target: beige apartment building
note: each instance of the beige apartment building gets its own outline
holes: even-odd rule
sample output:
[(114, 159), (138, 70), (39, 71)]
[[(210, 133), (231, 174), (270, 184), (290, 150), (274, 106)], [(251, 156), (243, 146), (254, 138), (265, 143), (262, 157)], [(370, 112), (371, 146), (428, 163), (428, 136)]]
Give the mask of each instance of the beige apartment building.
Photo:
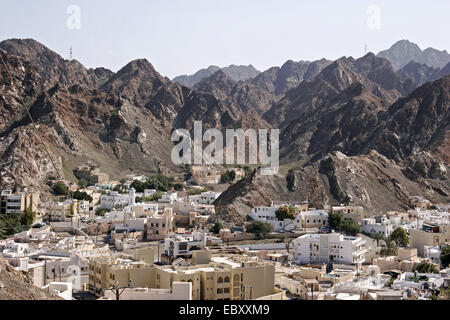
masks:
[(410, 229), (410, 242), (409, 246), (412, 248), (416, 248), (419, 256), (424, 257), (424, 246), (436, 246), (442, 243), (450, 241), (450, 225), (446, 225), (442, 224), (442, 225), (430, 227), (427, 231), (424, 230)]
[(124, 255), (110, 256), (104, 256), (93, 258), (89, 260), (89, 280), (88, 284), (90, 293), (99, 297), (103, 295), (105, 289), (111, 288), (116, 285), (121, 287), (128, 286), (139, 287), (143, 288), (150, 287), (152, 282), (152, 267), (154, 260), (154, 248), (147, 248), (145, 249), (136, 249), (131, 256)]
[(192, 300), (242, 300), (255, 299), (274, 294), (274, 278), (275, 268), (273, 264), (262, 262), (254, 257), (230, 256), (213, 256), (208, 264), (196, 265), (186, 267), (166, 266), (155, 266), (156, 283), (155, 284), (156, 288), (166, 289), (170, 288), (171, 283), (175, 281), (182, 282), (192, 282)]
[(365, 217), (365, 210), (363, 207), (359, 206), (334, 206), (336, 207), (332, 207), (332, 212), (335, 213), (340, 213), (343, 215), (343, 219), (346, 220), (352, 220), (357, 223), (360, 223), (361, 219)]
[(111, 288), (116, 284), (120, 286), (126, 286), (130, 285), (136, 288), (172, 289), (173, 283), (182, 282), (190, 282), (192, 286), (192, 300), (232, 300), (255, 299), (274, 294), (274, 280), (275, 268), (273, 264), (261, 261), (257, 258), (228, 255), (214, 256), (202, 251), (195, 254), (200, 257), (194, 257), (194, 261), (202, 264), (183, 266), (170, 265), (162, 266), (152, 265), (136, 255), (132, 258), (114, 257), (104, 257), (91, 259), (89, 266), (89, 291), (99, 297), (103, 295), (103, 289)]

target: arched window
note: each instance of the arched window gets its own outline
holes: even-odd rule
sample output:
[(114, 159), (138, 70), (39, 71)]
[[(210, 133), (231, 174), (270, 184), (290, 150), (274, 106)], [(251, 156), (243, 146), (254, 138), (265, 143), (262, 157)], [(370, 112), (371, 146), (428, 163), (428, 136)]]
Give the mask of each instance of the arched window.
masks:
[(224, 280), (225, 283), (229, 283), (230, 281), (230, 279), (227, 275)]
[(223, 278), (221, 277), (219, 277), (217, 282), (219, 283), (223, 283)]

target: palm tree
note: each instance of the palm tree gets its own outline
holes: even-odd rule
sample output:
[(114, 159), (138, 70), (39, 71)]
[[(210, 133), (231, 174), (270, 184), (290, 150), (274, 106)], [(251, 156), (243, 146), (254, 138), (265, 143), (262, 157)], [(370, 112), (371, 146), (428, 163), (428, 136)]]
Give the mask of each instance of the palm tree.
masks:
[(0, 221), (0, 239), (5, 238), (7, 238), (8, 234), (8, 226), (2, 221)]
[(383, 237), (384, 244), (382, 246), (384, 249), (384, 255), (387, 256), (395, 255), (397, 252), (397, 246), (394, 240), (389, 236), (388, 237), (384, 236)]
[(377, 246), (378, 248), (379, 246), (380, 239), (381, 240), (383, 239), (383, 235), (380, 233), (373, 233), (372, 236), (372, 238), (376, 240)]

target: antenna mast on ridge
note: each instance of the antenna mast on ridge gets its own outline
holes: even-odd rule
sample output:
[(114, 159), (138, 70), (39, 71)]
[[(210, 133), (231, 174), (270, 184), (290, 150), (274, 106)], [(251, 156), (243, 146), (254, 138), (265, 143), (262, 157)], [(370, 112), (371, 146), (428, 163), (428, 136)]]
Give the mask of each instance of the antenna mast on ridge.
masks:
[(70, 48), (70, 60), (74, 59), (73, 58), (73, 55), (72, 46)]

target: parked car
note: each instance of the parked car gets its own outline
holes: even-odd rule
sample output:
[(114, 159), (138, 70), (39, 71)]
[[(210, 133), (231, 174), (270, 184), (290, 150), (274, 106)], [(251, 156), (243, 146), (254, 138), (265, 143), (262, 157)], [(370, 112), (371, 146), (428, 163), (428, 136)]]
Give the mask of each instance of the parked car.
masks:
[(319, 233), (323, 234), (327, 234), (331, 233), (331, 229), (327, 226), (323, 226), (319, 229)]

